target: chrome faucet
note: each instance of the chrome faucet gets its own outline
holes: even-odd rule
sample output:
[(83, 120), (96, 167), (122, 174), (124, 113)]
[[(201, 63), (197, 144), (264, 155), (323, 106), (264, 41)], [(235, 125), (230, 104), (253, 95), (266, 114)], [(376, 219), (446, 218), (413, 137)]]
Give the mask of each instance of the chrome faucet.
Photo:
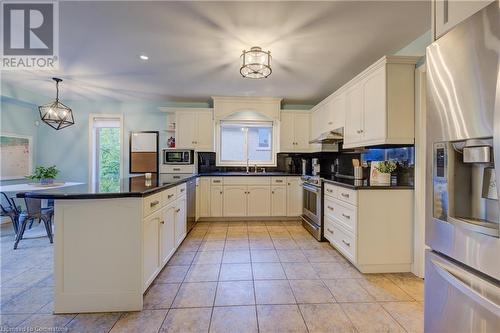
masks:
[(254, 168), (254, 173), (258, 173), (258, 167), (255, 163)]
[(248, 175), (249, 171), (249, 158), (247, 158), (246, 163), (246, 172)]

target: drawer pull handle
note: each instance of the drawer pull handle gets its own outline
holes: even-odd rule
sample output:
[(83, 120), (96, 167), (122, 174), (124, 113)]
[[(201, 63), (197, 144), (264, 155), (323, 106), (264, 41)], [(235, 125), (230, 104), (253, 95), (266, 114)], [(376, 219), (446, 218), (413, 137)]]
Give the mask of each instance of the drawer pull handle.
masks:
[(213, 180), (213, 183), (219, 183), (222, 181), (218, 180)]
[(342, 216), (347, 219), (350, 219), (350, 215), (345, 215), (347, 214), (342, 213)]
[(334, 233), (333, 230), (329, 229), (331, 228), (326, 228), (328, 229), (326, 230), (332, 234)]
[(341, 193), (342, 196), (346, 198), (349, 198), (349, 194), (345, 193)]
[(327, 189), (327, 192), (332, 193), (334, 191), (331, 189)]
[(154, 201), (150, 203), (150, 207), (153, 207), (159, 204), (159, 201), (157, 200), (155, 201)]
[(327, 206), (327, 208), (333, 211), (335, 209), (333, 207), (329, 206)]
[(283, 180), (276, 180), (276, 183), (283, 183)]
[(180, 209), (178, 209), (174, 212), (178, 213), (182, 210)]
[(182, 169), (178, 168), (173, 168), (173, 171), (179, 171)]
[(173, 176), (173, 179), (180, 179), (180, 176)]
[(342, 241), (346, 246), (350, 247), (350, 243), (345, 241), (346, 240), (342, 240)]
[(167, 194), (167, 199), (169, 199), (173, 197), (175, 195), (173, 194), (169, 194), (168, 196)]
[(160, 221), (161, 224), (165, 224), (165, 222), (164, 221)]

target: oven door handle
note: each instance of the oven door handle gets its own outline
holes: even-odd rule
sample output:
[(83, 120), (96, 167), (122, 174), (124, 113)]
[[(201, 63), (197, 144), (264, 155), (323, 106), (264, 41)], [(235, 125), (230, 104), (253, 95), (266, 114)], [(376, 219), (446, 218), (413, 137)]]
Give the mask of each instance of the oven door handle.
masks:
[(308, 191), (310, 192), (319, 193), (321, 192), (321, 189), (311, 185), (309, 185), (305, 183), (303, 183), (303, 188)]

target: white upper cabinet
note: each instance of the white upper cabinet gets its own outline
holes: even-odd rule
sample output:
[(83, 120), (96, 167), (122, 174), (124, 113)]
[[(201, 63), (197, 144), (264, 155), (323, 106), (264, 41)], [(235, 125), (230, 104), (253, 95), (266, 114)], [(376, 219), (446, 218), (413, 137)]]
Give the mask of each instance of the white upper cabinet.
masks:
[(445, 33), (464, 20), (474, 14), (495, 0), (476, 0), (472, 1), (456, 0), (434, 0), (433, 2), (434, 24), (434, 39), (437, 39), (445, 34)]
[(309, 141), (310, 119), (310, 112), (282, 111), (281, 114), (280, 137), (280, 152), (308, 152), (310, 149)]
[(345, 126), (345, 107), (346, 97), (344, 91), (337, 91), (333, 96), (328, 104), (328, 113), (327, 122), (329, 130), (334, 130)]
[(366, 146), (388, 144), (414, 144), (414, 79), (415, 65), (419, 57), (385, 56), (346, 84), (344, 148), (352, 148)]
[[(312, 109), (311, 116), (311, 132), (310, 139), (317, 139), (322, 133), (334, 131), (344, 127), (346, 114), (346, 94), (344, 89), (339, 89)], [(320, 145), (314, 144), (312, 149), (313, 151), (321, 148)]]
[(176, 148), (193, 149), (200, 151), (214, 151), (214, 130), (213, 115), (212, 111), (205, 109), (198, 109), (195, 111), (176, 111)]

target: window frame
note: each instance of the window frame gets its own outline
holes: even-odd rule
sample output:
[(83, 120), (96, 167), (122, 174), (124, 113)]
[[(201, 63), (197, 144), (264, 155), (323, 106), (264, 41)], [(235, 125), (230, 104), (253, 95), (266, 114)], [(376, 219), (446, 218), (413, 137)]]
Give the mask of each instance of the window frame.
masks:
[(216, 166), (232, 166), (239, 167), (248, 165), (246, 160), (241, 161), (235, 160), (222, 160), (222, 130), (225, 124), (246, 128), (247, 133), (245, 137), (245, 151), (244, 156), (248, 157), (249, 152), (248, 147), (248, 127), (268, 127), (272, 130), (270, 146), (269, 148), (263, 147), (257, 147), (257, 151), (271, 151), (271, 159), (267, 161), (265, 160), (249, 160), (248, 164), (252, 166), (256, 165), (260, 166), (277, 167), (277, 129), (275, 121), (250, 121), (228, 120), (225, 121), (218, 121), (216, 125)]

